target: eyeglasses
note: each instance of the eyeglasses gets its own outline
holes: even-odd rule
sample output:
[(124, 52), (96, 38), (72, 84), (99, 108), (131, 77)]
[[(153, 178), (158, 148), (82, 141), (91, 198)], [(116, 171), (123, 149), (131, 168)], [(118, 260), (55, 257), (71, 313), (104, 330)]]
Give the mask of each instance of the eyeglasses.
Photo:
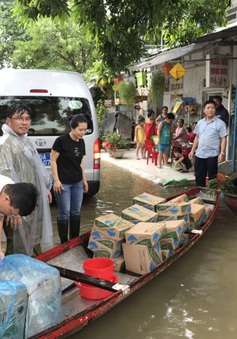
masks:
[(31, 118), (29, 117), (25, 117), (25, 118), (21, 116), (19, 117), (13, 118), (9, 118), (12, 120), (16, 120), (22, 122), (27, 121), (25, 122), (30, 122), (31, 120)]

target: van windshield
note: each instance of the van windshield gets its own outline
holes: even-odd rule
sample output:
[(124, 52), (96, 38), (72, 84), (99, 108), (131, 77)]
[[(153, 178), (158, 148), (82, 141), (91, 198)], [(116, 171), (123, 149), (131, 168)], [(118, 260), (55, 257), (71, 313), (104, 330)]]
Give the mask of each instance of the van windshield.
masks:
[(87, 134), (91, 134), (93, 131), (93, 123), (91, 117), (91, 112), (89, 102), (86, 98), (60, 97), (48, 97), (42, 96), (16, 97), (0, 96), (0, 121), (1, 125), (5, 122), (7, 109), (14, 103), (23, 103), (28, 105), (32, 111), (32, 116), (31, 127), (28, 134), (38, 136), (53, 136), (67, 133), (69, 129), (69, 116), (81, 113), (85, 115), (88, 121), (88, 125)]

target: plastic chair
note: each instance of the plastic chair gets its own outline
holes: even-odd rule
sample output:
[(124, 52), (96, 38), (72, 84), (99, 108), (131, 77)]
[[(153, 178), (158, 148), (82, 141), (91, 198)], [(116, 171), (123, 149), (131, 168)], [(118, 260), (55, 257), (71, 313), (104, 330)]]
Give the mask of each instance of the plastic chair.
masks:
[(158, 144), (158, 136), (156, 135), (152, 135), (154, 136), (150, 136), (152, 137), (150, 138), (154, 144), (155, 145), (157, 146)]
[(158, 155), (159, 153), (155, 148), (155, 147), (154, 143), (150, 140), (145, 140), (145, 145), (147, 152), (147, 165), (148, 165), (150, 157), (152, 158), (152, 162), (157, 166)]

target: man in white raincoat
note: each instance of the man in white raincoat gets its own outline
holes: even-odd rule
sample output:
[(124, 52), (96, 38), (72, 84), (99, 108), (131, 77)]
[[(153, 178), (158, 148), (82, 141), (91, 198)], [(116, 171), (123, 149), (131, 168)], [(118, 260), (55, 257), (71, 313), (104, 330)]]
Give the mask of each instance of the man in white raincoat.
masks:
[(0, 139), (0, 174), (11, 178), (15, 183), (22, 182), (27, 182), (36, 185), (39, 193), (38, 203), (33, 213), (23, 219), (17, 230), (13, 232), (12, 228), (4, 226), (4, 230), (7, 237), (7, 245), (6, 254), (15, 253), (23, 253), (29, 255), (37, 255), (53, 246), (52, 223), (49, 203), (53, 200), (50, 191), (52, 184), (51, 177), (43, 165), (36, 149), (27, 136), (28, 131), (31, 123), (31, 110), (27, 105), (16, 103), (9, 107), (6, 116), (6, 122), (2, 127), (3, 135)]

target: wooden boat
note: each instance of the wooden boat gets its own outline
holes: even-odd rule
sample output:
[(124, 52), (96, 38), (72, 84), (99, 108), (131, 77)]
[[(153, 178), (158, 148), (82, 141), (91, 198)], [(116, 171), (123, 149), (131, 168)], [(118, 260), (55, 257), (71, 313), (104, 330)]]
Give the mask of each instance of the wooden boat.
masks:
[[(50, 339), (62, 337), (67, 337), (77, 332), (90, 322), (91, 320), (100, 316), (161, 273), (192, 247), (196, 243), (209, 227), (217, 211), (220, 197), (218, 193), (213, 200), (203, 200), (205, 204), (210, 207), (211, 211), (207, 219), (199, 230), (193, 230), (189, 231), (189, 240), (175, 251), (174, 254), (159, 264), (148, 273), (139, 276), (130, 272), (117, 272), (119, 280), (119, 284), (117, 284), (80, 273), (82, 263), (88, 258), (83, 246), (90, 236), (90, 232), (72, 240), (65, 244), (60, 245), (48, 251), (37, 257), (38, 260), (41, 260), (58, 268), (62, 277), (62, 284), (63, 288), (62, 293), (62, 321), (56, 325), (30, 338), (33, 339)], [(79, 289), (72, 280), (83, 282), (87, 284), (99, 287), (114, 292), (109, 296), (100, 300), (89, 300), (80, 296)], [(169, 197), (167, 201), (184, 193), (191, 199), (203, 193), (197, 188)]]

